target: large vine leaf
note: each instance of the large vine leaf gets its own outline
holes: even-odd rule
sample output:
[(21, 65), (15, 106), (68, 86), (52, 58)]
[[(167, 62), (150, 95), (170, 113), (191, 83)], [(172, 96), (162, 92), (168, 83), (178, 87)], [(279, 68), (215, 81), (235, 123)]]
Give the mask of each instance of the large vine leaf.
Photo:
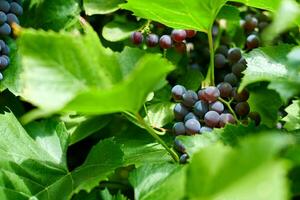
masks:
[[(67, 33), (63, 32), (59, 33), (30, 30), (24, 30), (19, 40), (20, 48), (22, 55), (22, 63), (24, 67), (22, 77), (24, 85), (21, 95), (25, 100), (35, 105), (45, 112), (42, 114), (57, 112), (61, 110), (68, 111), (75, 111), (92, 114), (101, 114), (125, 111), (135, 112), (140, 108), (147, 96), (155, 87), (158, 82), (164, 78), (166, 74), (172, 70), (173, 66), (166, 60), (157, 54), (151, 54), (145, 55), (138, 53), (138, 56), (133, 52), (125, 55), (137, 58), (134, 63), (127, 64), (122, 62), (122, 54), (114, 53), (110, 50), (104, 48), (101, 44), (97, 35), (90, 27), (86, 27), (86, 34), (82, 35), (74, 33)], [(43, 51), (39, 51), (41, 46), (48, 46)]]
[(287, 116), (286, 116), (281, 120), (285, 121), (284, 129), (285, 127), (288, 131), (292, 131), (295, 130), (300, 129), (300, 100), (294, 100), (292, 104), (285, 109), (286, 113), (287, 111)]
[(278, 7), (282, 0), (230, 0), (230, 1), (243, 3), (249, 6), (258, 8), (272, 11), (276, 11)]
[(125, 1), (123, 0), (87, 0), (83, 0), (83, 5), (85, 10), (88, 15), (101, 14), (106, 14), (111, 13), (119, 9), (119, 4), (123, 3)]
[(26, 1), (24, 4), (24, 9), (26, 11), (22, 17), (21, 24), (25, 27), (29, 27), (46, 29), (51, 29), (57, 31), (61, 29), (69, 28), (78, 22), (78, 18), (80, 15), (80, 4), (78, 0), (53, 0), (49, 1), (45, 0), (37, 0), (33, 1)]
[(281, 160), (274, 159), (276, 154), (291, 141), (277, 134), (271, 134), (271, 135), (247, 138), (238, 147), (233, 149), (220, 144), (214, 145), (201, 150), (193, 156), (187, 172), (187, 196), (191, 199), (205, 199), (209, 200), (226, 199), (238, 199), (249, 200), (253, 199), (262, 200), (269, 199), (280, 200), (288, 198), (288, 183), (286, 179), (287, 171), (289, 167), (287, 163)]
[(192, 29), (204, 32), (208, 32), (212, 25), (219, 11), (226, 2), (228, 0), (191, 0), (187, 1), (179, 0), (152, 0), (151, 2), (147, 1), (133, 0), (128, 0), (126, 4), (121, 5), (121, 9), (122, 8), (132, 11), (136, 16), (156, 21), (164, 24), (168, 26), (173, 28), (184, 29)]

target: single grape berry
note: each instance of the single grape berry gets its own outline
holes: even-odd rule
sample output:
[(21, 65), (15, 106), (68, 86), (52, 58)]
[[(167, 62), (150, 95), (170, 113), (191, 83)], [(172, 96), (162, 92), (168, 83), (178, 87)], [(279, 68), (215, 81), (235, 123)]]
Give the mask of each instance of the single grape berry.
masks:
[(6, 13), (9, 12), (10, 8), (10, 4), (6, 1), (5, 0), (1, 0), (0, 3), (0, 11), (2, 11)]
[(182, 142), (180, 140), (176, 139), (174, 141), (174, 150), (175, 148), (178, 152), (182, 153), (186, 153), (186, 149)]
[(226, 45), (221, 45), (217, 48), (216, 53), (224, 55), (226, 58), (228, 54), (228, 50), (229, 50)]
[(173, 87), (171, 91), (173, 99), (176, 101), (181, 101), (183, 97), (183, 95), (186, 91), (185, 87), (181, 85), (177, 85)]
[(146, 42), (147, 46), (151, 48), (152, 47), (153, 47), (157, 46), (159, 41), (159, 37), (155, 34), (149, 34), (146, 38)]
[(214, 58), (215, 66), (216, 68), (220, 69), (225, 67), (227, 63), (227, 61), (226, 57), (222, 54), (216, 54)]
[(247, 15), (245, 18), (245, 23), (244, 21), (243, 27), (247, 33), (254, 31), (254, 30), (257, 26), (258, 25), (258, 21), (257, 18), (254, 17), (250, 15)]
[(247, 37), (247, 41), (246, 43), (247, 49), (251, 50), (252, 49), (259, 47), (260, 41), (259, 37), (257, 35), (253, 34), (252, 34)]
[(9, 64), (9, 61), (6, 57), (2, 56), (0, 58), (0, 70), (3, 70), (7, 68)]
[(259, 125), (261, 121), (261, 117), (260, 117), (259, 113), (255, 112), (250, 112), (248, 116), (250, 119), (254, 121), (256, 126), (258, 126)]
[(230, 73), (226, 75), (225, 74), (224, 81), (225, 82), (226, 82), (232, 85), (232, 86), (236, 86), (238, 82), (238, 79), (234, 73)]
[(211, 128), (206, 126), (202, 126), (204, 127), (201, 127), (200, 132), (202, 134), (207, 132), (211, 132), (214, 130)]
[(238, 103), (235, 107), (235, 111), (239, 116), (243, 117), (247, 115), (248, 115), (248, 114), (250, 111), (250, 107), (248, 103), (246, 102), (242, 102)]
[(219, 101), (218, 101), (211, 103), (209, 106), (209, 110), (211, 111), (215, 111), (219, 113), (220, 115), (224, 110), (224, 105)]
[(21, 16), (23, 14), (23, 10), (22, 6), (21, 6), (17, 3), (16, 2), (12, 2), (10, 5), (10, 12), (16, 14), (14, 15)]
[(173, 127), (173, 132), (176, 136), (181, 135), (185, 135), (185, 127), (183, 122), (178, 122), (174, 124)]
[(204, 118), (202, 117), (206, 114), (204, 113), (207, 113), (209, 109), (208, 105), (205, 101), (201, 100), (197, 101), (194, 105), (194, 113), (198, 116), (202, 118)]
[(197, 94), (193, 91), (191, 90), (189, 90), (185, 92), (182, 97), (183, 101), (181, 102), (186, 106), (190, 108), (193, 107), (193, 106), (196, 102), (198, 99), (198, 98)]
[(131, 39), (132, 43), (136, 45), (140, 45), (143, 41), (143, 34), (140, 32), (133, 32), (131, 35)]
[(179, 42), (181, 43), (175, 43), (174, 45), (175, 49), (177, 52), (182, 54), (186, 52), (187, 51), (187, 47), (185, 43), (183, 42)]
[(5, 44), (3, 48), (1, 48), (1, 51), (3, 55), (7, 55), (7, 57), (10, 53), (10, 49), (9, 46)]
[(172, 47), (172, 40), (170, 36), (168, 35), (164, 35), (160, 37), (159, 43), (160, 47), (164, 49), (168, 49)]
[(189, 158), (188, 154), (184, 153), (186, 154), (182, 154), (180, 157), (179, 162), (181, 164), (186, 164), (187, 163)]
[(248, 100), (250, 95), (248, 91), (249, 90), (243, 89), (239, 94), (236, 87), (235, 89), (234, 87), (232, 94), (232, 95), (235, 101), (236, 100), (237, 102), (241, 102), (246, 101)]
[(201, 132), (200, 131), (201, 126), (199, 121), (195, 119), (190, 119), (185, 122), (186, 134), (191, 135), (193, 135)]
[(196, 36), (197, 32), (193, 30), (185, 30), (186, 34), (186, 37), (189, 38), (194, 38), (192, 37)]
[(224, 127), (225, 125), (229, 123), (231, 124), (235, 124), (236, 122), (236, 121), (233, 116), (233, 115), (228, 113), (224, 113), (220, 115), (220, 120), (219, 125), (220, 127)]
[(198, 91), (198, 98), (203, 101), (208, 101), (205, 99), (204, 90), (205, 89), (202, 89)]
[(6, 23), (4, 23), (4, 24), (0, 26), (0, 35), (3, 36), (7, 36), (11, 34), (11, 27)]
[(236, 63), (241, 59), (242, 55), (241, 50), (238, 48), (233, 48), (229, 49), (227, 57), (228, 61), (232, 64)]
[(4, 79), (3, 75), (0, 71), (0, 81)]
[(192, 112), (189, 112), (184, 118), (184, 122), (185, 122), (191, 119), (199, 120), (197, 116)]
[(189, 111), (188, 110), (185, 106), (180, 103), (176, 104), (173, 110), (175, 116), (175, 120), (176, 119), (179, 121), (183, 121), (183, 120), (185, 116), (186, 115), (187, 115)]
[(205, 124), (209, 127), (213, 128), (218, 126), (220, 119), (220, 115), (215, 111), (209, 111), (205, 114), (204, 118)]
[(220, 92), (220, 96), (223, 98), (227, 98), (231, 97), (233, 88), (232, 88), (231, 84), (230, 84), (226, 82), (221, 82), (223, 83), (218, 84), (217, 88), (218, 88)]
[(232, 73), (234, 73), (238, 78), (239, 76), (239, 78), (243, 76), (242, 72), (248, 67), (244, 64), (239, 62), (237, 63), (235, 63), (232, 67)]
[(205, 88), (203, 93), (203, 97), (207, 102), (211, 103), (216, 101), (220, 96), (220, 91), (218, 90), (219, 89), (213, 86), (211, 86), (206, 88)]
[(173, 40), (173, 41), (177, 42), (181, 42), (186, 39), (186, 31), (184, 30), (176, 30), (176, 29), (172, 31), (171, 36)]
[(9, 25), (10, 23), (10, 25), (14, 23), (19, 24), (20, 23), (18, 18), (15, 14), (11, 13), (8, 13), (7, 16), (7, 21)]

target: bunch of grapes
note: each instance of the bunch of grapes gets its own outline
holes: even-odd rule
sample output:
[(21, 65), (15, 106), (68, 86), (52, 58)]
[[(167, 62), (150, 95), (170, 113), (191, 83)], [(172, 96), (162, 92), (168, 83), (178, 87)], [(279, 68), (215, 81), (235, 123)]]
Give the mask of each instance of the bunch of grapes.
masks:
[(19, 24), (19, 19), (17, 18), (23, 14), (23, 9), (21, 5), (21, 0), (0, 0), (0, 38), (2, 38), (0, 41), (0, 80), (2, 80), (3, 76), (1, 72), (6, 69), (9, 65), (10, 61), (9, 56), (10, 50), (4, 39), (12, 34), (12, 26), (14, 23)]
[(173, 47), (174, 46), (177, 52), (184, 53), (186, 50), (186, 39), (189, 38), (193, 38), (196, 34), (197, 32), (193, 30), (172, 30), (172, 31), (171, 35), (163, 35), (160, 37), (156, 34), (153, 33), (147, 34), (145, 38), (143, 32), (133, 32), (131, 36), (131, 40), (133, 44), (137, 45), (141, 45), (145, 39), (147, 47), (152, 48), (158, 46), (159, 46), (163, 49), (169, 49)]

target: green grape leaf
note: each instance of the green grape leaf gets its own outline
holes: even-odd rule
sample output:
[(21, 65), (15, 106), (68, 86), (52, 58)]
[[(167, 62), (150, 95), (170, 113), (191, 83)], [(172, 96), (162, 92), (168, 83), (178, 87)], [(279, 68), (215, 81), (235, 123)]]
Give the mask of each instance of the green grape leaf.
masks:
[(284, 128), (288, 130), (288, 131), (292, 131), (300, 129), (300, 100), (294, 100), (291, 105), (290, 105), (284, 110), (287, 112), (287, 116), (286, 116), (282, 119), (285, 123)]
[(192, 90), (198, 90), (201, 86), (202, 79), (203, 81), (204, 79), (203, 74), (197, 69), (189, 69), (179, 78), (178, 83), (179, 84), (185, 86), (187, 89)]
[(120, 192), (115, 195), (114, 196), (109, 193), (108, 189), (106, 189), (101, 191), (100, 192), (100, 196), (101, 196), (103, 200), (127, 200), (127, 198), (120, 193)]
[(105, 39), (111, 42), (115, 42), (124, 40), (128, 38), (129, 38), (132, 33), (133, 32), (139, 30), (142, 26), (142, 24), (127, 20), (125, 17), (115, 17), (115, 19), (114, 20), (109, 22), (103, 27), (102, 31), (102, 35), (104, 38)]
[(78, 18), (80, 15), (80, 3), (76, 0), (54, 0), (50, 1), (42, 0), (36, 0), (38, 1), (33, 1), (29, 3), (24, 4), (24, 13), (22, 17), (22, 26), (36, 28), (36, 29), (40, 28), (48, 30), (49, 29), (57, 31), (63, 29), (69, 28), (73, 26), (78, 22)]
[(187, 180), (189, 180), (186, 185), (187, 195), (189, 199), (205, 199), (209, 200), (226, 199), (239, 199), (250, 200), (254, 199), (261, 200), (270, 199), (279, 200), (288, 198), (288, 183), (286, 176), (289, 168), (289, 164), (282, 160), (277, 160), (273, 158), (285, 147), (290, 144), (291, 140), (278, 134), (273, 133), (268, 135), (262, 135), (258, 137), (249, 137), (242, 141), (238, 147), (234, 148), (218, 144), (202, 149), (192, 157), (187, 172)]
[(133, 12), (136, 16), (155, 21), (159, 22), (173, 28), (180, 29), (191, 29), (206, 32), (211, 28), (216, 17), (219, 11), (226, 2), (228, 0), (191, 0), (187, 1), (179, 0), (152, 0), (150, 4), (148, 1), (132, 0), (128, 0), (126, 4), (122, 4), (121, 8), (129, 10)]
[(218, 14), (217, 18), (221, 19), (225, 19), (229, 21), (239, 21), (240, 19), (240, 12), (237, 7), (228, 5), (224, 5)]
[(249, 6), (262, 9), (273, 11), (277, 11), (277, 9), (282, 0), (230, 0), (230, 1), (243, 3)]
[(88, 15), (101, 14), (106, 14), (111, 13), (119, 9), (119, 4), (124, 3), (124, 0), (108, 0), (110, 1), (104, 0), (83, 0), (83, 3), (84, 9)]
[(262, 87), (263, 88), (256, 88), (250, 91), (250, 97), (248, 101), (248, 102), (250, 106), (251, 112), (257, 112), (260, 114), (261, 118), (261, 123), (266, 125), (269, 127), (274, 127), (276, 124), (278, 120), (278, 113), (279, 109), (283, 104), (282, 100), (281, 100), (279, 95), (273, 90), (266, 89)]
[[(110, 50), (106, 49), (102, 46), (96, 33), (89, 27), (85, 27), (86, 35), (72, 34), (61, 32), (59, 33), (30, 30), (24, 30), (19, 40), (21, 54), (23, 67), (22, 80), (24, 84), (21, 95), (25, 100), (35, 105), (46, 114), (62, 111), (74, 111), (91, 114), (104, 114), (116, 112), (127, 111), (135, 112), (140, 109), (149, 93), (156, 87), (157, 83), (165, 77), (174, 67), (169, 62), (157, 54), (149, 54), (139, 57), (142, 53), (134, 54), (137, 50), (129, 51), (124, 51), (128, 57), (132, 51), (132, 57), (135, 57), (135, 63), (122, 62), (122, 54), (114, 53)], [(43, 52), (39, 51), (40, 46), (48, 46)]]
[(160, 199), (169, 200), (178, 200), (184, 198), (185, 182), (185, 168), (181, 166), (167, 163), (161, 164), (155, 164), (149, 163), (138, 168), (131, 173), (129, 178), (130, 182), (134, 188), (135, 198), (141, 200), (151, 200), (155, 199), (160, 200)]
[(146, 121), (152, 126), (158, 128), (160, 128), (173, 121), (174, 117), (173, 111), (174, 105), (174, 103), (168, 102), (160, 102), (162, 103), (157, 103), (149, 105), (147, 108), (147, 113), (148, 113), (145, 117), (145, 121)]

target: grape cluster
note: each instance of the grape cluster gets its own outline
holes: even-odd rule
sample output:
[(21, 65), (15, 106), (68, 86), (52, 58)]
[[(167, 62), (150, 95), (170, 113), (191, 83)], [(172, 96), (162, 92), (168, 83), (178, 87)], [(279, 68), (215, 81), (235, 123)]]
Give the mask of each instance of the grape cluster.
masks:
[(3, 74), (1, 72), (7, 68), (9, 66), (10, 62), (9, 56), (10, 50), (8, 46), (5, 42), (6, 37), (11, 35), (12, 30), (12, 26), (14, 23), (19, 24), (19, 19), (17, 18), (23, 14), (23, 9), (21, 5), (21, 0), (0, 0), (0, 39), (0, 51), (0, 80), (4, 79), (3, 78)]
[(146, 35), (146, 36), (141, 32), (133, 32), (131, 35), (131, 40), (133, 44), (137, 45), (141, 45), (144, 41), (144, 39), (147, 46), (147, 47), (152, 48), (158, 46), (159, 46), (163, 49), (169, 49), (173, 47), (180, 53), (184, 53), (186, 50), (186, 39), (189, 38), (193, 38), (196, 34), (197, 32), (193, 30), (172, 30), (172, 31), (171, 35), (169, 35), (165, 34), (160, 37), (156, 34), (152, 33)]

